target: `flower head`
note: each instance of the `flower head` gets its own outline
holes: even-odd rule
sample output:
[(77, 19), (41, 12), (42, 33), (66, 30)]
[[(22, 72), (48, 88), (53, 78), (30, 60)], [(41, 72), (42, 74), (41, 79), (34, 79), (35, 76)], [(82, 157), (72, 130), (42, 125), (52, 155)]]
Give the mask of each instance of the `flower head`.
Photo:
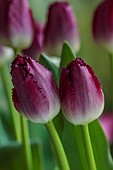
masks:
[(1, 45), (0, 46), (0, 66), (1, 66), (12, 59), (14, 55), (14, 52), (12, 48)]
[(30, 12), (32, 22), (33, 32), (34, 33), (33, 36), (33, 40), (31, 44), (28, 48), (23, 50), (23, 53), (27, 55), (31, 56), (35, 59), (39, 59), (39, 56), (42, 51), (43, 47), (43, 34), (44, 26), (40, 23), (36, 23), (36, 22), (31, 11)]
[(53, 118), (58, 114), (60, 107), (58, 89), (53, 79), (52, 78), (52, 73), (45, 68), (37, 62), (31, 59), (30, 57), (26, 56), (22, 56), (18, 55), (16, 59), (13, 61), (11, 70), (12, 80), (14, 87), (12, 96), (15, 107), (21, 114), (25, 116), (29, 119), (34, 122), (45, 123), (52, 119)]
[(71, 62), (67, 67), (62, 69), (60, 80), (60, 95), (62, 107), (64, 114), (67, 119), (67, 120), (76, 125), (82, 125), (87, 124), (98, 118), (101, 114), (103, 110), (104, 106), (104, 97), (101, 86), (98, 80), (90, 66), (87, 65), (82, 59), (78, 58), (76, 58), (76, 60)]
[(14, 48), (18, 48), (20, 49), (28, 47), (31, 43), (32, 39), (32, 26), (29, 11), (28, 0), (4, 0), (0, 0), (0, 41), (2, 44), (10, 46)]
[(45, 27), (44, 42), (44, 46), (45, 52), (49, 54), (54, 56), (57, 55), (59, 56), (61, 52), (62, 46), (64, 41), (68, 41), (71, 45), (74, 50), (77, 51), (78, 51), (80, 42), (80, 39), (77, 24), (76, 20), (72, 7), (66, 2), (54, 2), (54, 3), (50, 5), (48, 14), (48, 18), (47, 23)]
[(107, 49), (109, 52), (113, 52), (113, 0), (105, 0), (103, 1), (102, 1), (100, 5), (99, 5), (95, 11), (93, 19), (93, 36), (96, 42), (98, 43)]
[(108, 113), (103, 113), (99, 120), (101, 125), (102, 125), (102, 127), (110, 144), (113, 142), (113, 113), (110, 113), (106, 112)]

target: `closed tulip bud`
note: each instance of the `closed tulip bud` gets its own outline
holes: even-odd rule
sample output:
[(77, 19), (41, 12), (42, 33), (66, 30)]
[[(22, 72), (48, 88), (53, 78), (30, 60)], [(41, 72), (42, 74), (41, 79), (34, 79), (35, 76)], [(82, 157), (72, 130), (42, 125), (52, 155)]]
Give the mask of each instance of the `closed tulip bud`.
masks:
[(12, 95), (14, 105), (18, 112), (25, 116), (32, 121), (38, 123), (46, 123), (55, 117), (58, 113), (60, 109), (60, 103), (59, 98), (58, 89), (53, 79), (52, 78), (52, 73), (40, 64), (34, 60), (27, 56), (23, 56), (18, 55), (16, 59), (13, 61), (11, 70), (12, 80), (14, 87)]
[(0, 43), (10, 46), (16, 49), (19, 49), (26, 48), (31, 44), (32, 40), (32, 27), (31, 20), (29, 12), (28, 1), (26, 0), (4, 0), (0, 0)]
[(113, 0), (105, 0), (103, 1), (102, 1), (100, 5), (97, 8), (94, 14), (93, 21), (93, 34), (95, 41), (105, 48), (110, 52), (113, 52), (113, 16), (112, 18), (113, 14)]
[(45, 27), (44, 44), (44, 46), (45, 52), (51, 55), (55, 56), (60, 55), (62, 47), (64, 41), (68, 41), (71, 45), (74, 51), (75, 50), (77, 52), (79, 48), (80, 42), (79, 34), (76, 20), (72, 7), (66, 2), (55, 2), (49, 7), (48, 18), (47, 23)]
[(98, 118), (101, 114), (103, 110), (104, 106), (104, 97), (101, 86), (98, 80), (90, 66), (87, 65), (82, 59), (78, 58), (76, 58), (76, 60), (71, 62), (67, 67), (62, 69), (60, 80), (60, 95), (62, 107), (64, 114), (67, 119), (67, 120), (76, 125), (84, 125), (89, 123)]
[(0, 45), (0, 66), (1, 66), (12, 59), (12, 57), (14, 54), (14, 53), (13, 49), (2, 45)]
[(23, 50), (23, 53), (27, 55), (31, 56), (35, 59), (39, 59), (39, 56), (42, 51), (43, 45), (43, 25), (40, 23), (36, 23), (36, 22), (33, 17), (31, 10), (30, 13), (32, 22), (33, 32), (34, 32), (33, 39), (33, 40), (29, 48)]
[(103, 113), (99, 120), (105, 133), (108, 140), (110, 144), (113, 143), (113, 113)]

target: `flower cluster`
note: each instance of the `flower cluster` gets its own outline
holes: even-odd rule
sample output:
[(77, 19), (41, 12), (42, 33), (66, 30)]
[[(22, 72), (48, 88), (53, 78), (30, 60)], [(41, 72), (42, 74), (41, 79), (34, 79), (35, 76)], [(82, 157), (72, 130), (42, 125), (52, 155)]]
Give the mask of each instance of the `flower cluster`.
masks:
[[(13, 101), (16, 108), (19, 112), (27, 117), (34, 122), (38, 122), (43, 123), (47, 122), (58, 114), (60, 107), (60, 102), (59, 98), (58, 89), (52, 77), (51, 72), (46, 69), (41, 65), (34, 60), (27, 56), (22, 56), (24, 57), (18, 55), (16, 59), (13, 61), (12, 66), (11, 74), (14, 87), (13, 92)], [(88, 65), (84, 63), (82, 59), (78, 58), (76, 60), (71, 62), (67, 67), (62, 69), (60, 80), (60, 97), (63, 110), (64, 114), (69, 121), (76, 125), (81, 124), (87, 124), (91, 122), (99, 117), (103, 110), (104, 104), (104, 98), (101, 86), (97, 78), (92, 70)], [(32, 91), (32, 96), (31, 94)]]

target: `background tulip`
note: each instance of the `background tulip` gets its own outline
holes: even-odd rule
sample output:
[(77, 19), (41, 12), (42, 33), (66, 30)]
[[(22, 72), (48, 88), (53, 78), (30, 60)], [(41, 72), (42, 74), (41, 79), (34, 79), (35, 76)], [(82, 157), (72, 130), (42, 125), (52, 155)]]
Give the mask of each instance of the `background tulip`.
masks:
[(66, 2), (55, 2), (49, 7), (47, 23), (45, 27), (44, 44), (44, 46), (45, 52), (51, 55), (55, 56), (60, 55), (63, 43), (65, 40), (69, 42), (74, 50), (77, 51), (78, 51), (80, 42), (79, 34), (76, 20), (72, 7)]
[(103, 110), (104, 106), (104, 97), (101, 86), (91, 67), (86, 64), (85, 64), (83, 60), (79, 58), (76, 58), (76, 60), (71, 62), (67, 67), (62, 69), (60, 80), (60, 95), (62, 107), (64, 114), (67, 119), (67, 120), (76, 125), (84, 125), (89, 123), (98, 118), (101, 114)]
[(96, 42), (100, 43), (103, 46), (110, 52), (113, 52), (113, 16), (112, 18), (113, 14), (113, 0), (106, 0), (102, 1), (100, 5), (99, 5), (95, 11), (93, 19), (93, 36)]
[(35, 59), (39, 59), (39, 56), (42, 50), (43, 46), (43, 25), (40, 23), (36, 23), (36, 22), (31, 11), (30, 12), (32, 22), (33, 32), (34, 33), (33, 38), (32, 45), (31, 43), (30, 47), (24, 50), (23, 51), (24, 54), (31, 56)]
[(99, 120), (105, 133), (108, 140), (110, 144), (113, 142), (113, 113), (103, 113)]
[(14, 55), (13, 49), (2, 45), (0, 45), (0, 66), (1, 66), (6, 63), (8, 63), (6, 62), (11, 60), (13, 55)]
[(27, 56), (23, 56), (23, 57), (18, 55), (16, 59), (13, 61), (12, 66), (11, 72), (13, 84), (14, 85), (13, 94), (13, 101), (16, 108), (21, 114), (25, 116), (33, 122), (46, 123), (50, 120), (54, 118), (58, 113), (60, 108), (59, 96), (57, 87), (53, 79), (52, 78), (52, 73), (49, 71), (44, 67), (38, 63)]
[(26, 0), (10, 0), (12, 1), (6, 0), (0, 0), (0, 41), (2, 44), (10, 46), (17, 49), (27, 48), (31, 43), (32, 39), (32, 28), (30, 16), (29, 11), (28, 1)]

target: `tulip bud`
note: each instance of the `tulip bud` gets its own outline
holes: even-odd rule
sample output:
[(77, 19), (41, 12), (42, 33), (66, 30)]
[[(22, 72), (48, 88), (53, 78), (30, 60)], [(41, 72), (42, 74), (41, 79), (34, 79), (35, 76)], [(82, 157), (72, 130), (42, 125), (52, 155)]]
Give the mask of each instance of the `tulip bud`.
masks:
[(10, 46), (17, 49), (27, 48), (31, 43), (32, 39), (32, 26), (29, 12), (28, 1), (26, 0), (4, 0), (0, 0), (0, 43), (4, 44), (5, 45)]
[(94, 14), (93, 21), (93, 34), (95, 41), (105, 48), (110, 52), (112, 53), (113, 51), (113, 16), (112, 18), (113, 14), (113, 0), (105, 0), (101, 2), (101, 3), (97, 8)]
[(45, 52), (49, 54), (49, 55), (58, 56), (60, 55), (63, 43), (65, 40), (69, 42), (74, 50), (77, 52), (79, 48), (80, 42), (79, 33), (78, 31), (76, 19), (72, 8), (67, 2), (55, 2), (51, 5), (50, 5), (48, 14), (48, 18), (46, 26), (45, 25), (44, 46)]
[(30, 11), (31, 18), (32, 22), (33, 32), (34, 32), (33, 39), (32, 43), (30, 47), (24, 50), (23, 51), (24, 54), (31, 56), (35, 59), (39, 58), (40, 53), (42, 52), (43, 44), (43, 25), (39, 23), (35, 23), (37, 22), (34, 20), (32, 12)]
[(24, 55), (23, 57), (19, 55), (18, 55), (16, 59), (13, 61), (11, 70), (12, 80), (14, 87), (12, 95), (14, 105), (18, 112), (25, 116), (29, 119), (34, 122), (41, 123), (46, 123), (55, 117), (58, 113), (60, 109), (60, 103), (59, 98), (58, 89), (53, 79), (52, 78), (52, 73), (40, 64), (34, 60), (33, 60), (29, 57)]
[(105, 133), (108, 140), (110, 144), (113, 142), (113, 113), (103, 113), (99, 120)]
[(64, 114), (67, 119), (67, 120), (76, 125), (84, 125), (89, 123), (98, 118), (101, 114), (103, 110), (104, 106), (104, 97), (101, 86), (91, 67), (86, 64), (85, 64), (83, 60), (79, 58), (76, 58), (76, 60), (71, 62), (67, 67), (62, 69), (60, 80), (60, 95), (62, 107)]
[(7, 62), (11, 60), (14, 54), (14, 52), (12, 48), (6, 47), (2, 45), (0, 45), (0, 66), (1, 66)]

